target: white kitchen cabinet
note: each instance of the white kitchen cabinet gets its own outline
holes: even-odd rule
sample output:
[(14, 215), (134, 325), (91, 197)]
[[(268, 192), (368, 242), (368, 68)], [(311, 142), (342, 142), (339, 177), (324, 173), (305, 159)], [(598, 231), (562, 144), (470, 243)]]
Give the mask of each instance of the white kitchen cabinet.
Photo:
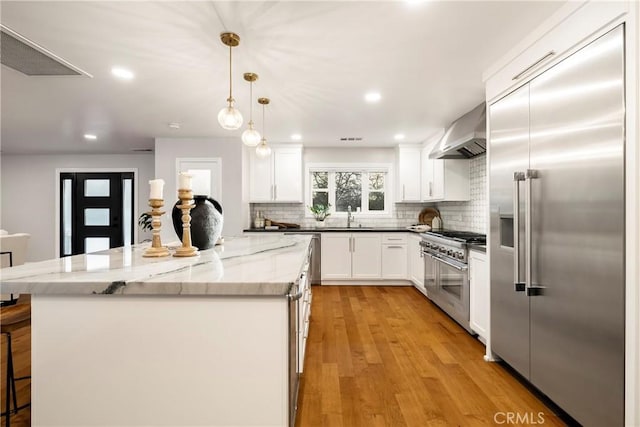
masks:
[(352, 279), (379, 279), (381, 275), (381, 238), (379, 233), (360, 232), (358, 233), (352, 233)]
[(322, 236), (322, 245), (321, 270), (322, 280), (374, 279), (381, 279), (381, 238), (380, 233), (361, 232), (353, 233), (342, 233), (324, 232)]
[(409, 278), (416, 287), (423, 292), (426, 292), (424, 285), (424, 261), (421, 255), (420, 241), (423, 239), (418, 235), (412, 234), (408, 236), (407, 251), (408, 249)]
[(466, 201), (470, 200), (470, 168), (468, 159), (429, 159), (429, 154), (433, 148), (433, 144), (428, 144), (423, 148), (421, 153), (422, 161), (422, 169), (421, 173), (422, 181), (422, 192), (421, 197), (423, 201)]
[(469, 259), (470, 300), (470, 325), (472, 330), (478, 334), (483, 342), (487, 340), (489, 331), (490, 313), (490, 295), (487, 259), (486, 253), (471, 249)]
[(407, 254), (407, 249), (408, 233), (382, 233), (382, 255), (381, 274), (383, 279), (407, 279), (407, 271), (408, 267)]
[(281, 146), (273, 145), (271, 156), (264, 158), (258, 157), (254, 150), (250, 151), (249, 177), (250, 189), (250, 202), (302, 202), (302, 147), (298, 145), (294, 146)]
[(396, 200), (400, 202), (417, 202), (421, 201), (421, 147), (419, 146), (410, 146), (400, 145), (398, 148), (398, 175), (397, 195)]
[(327, 233), (322, 233), (321, 240), (321, 276), (322, 280), (341, 279), (351, 279), (351, 245), (352, 247), (351, 233), (337, 233), (329, 232)]

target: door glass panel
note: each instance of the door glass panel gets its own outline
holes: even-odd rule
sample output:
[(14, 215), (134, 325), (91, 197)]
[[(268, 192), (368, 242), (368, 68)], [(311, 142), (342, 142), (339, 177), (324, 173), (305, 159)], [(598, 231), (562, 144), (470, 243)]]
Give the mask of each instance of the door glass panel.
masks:
[(107, 237), (89, 237), (85, 239), (85, 253), (90, 253), (110, 249), (110, 239)]
[(63, 185), (62, 192), (62, 218), (63, 222), (62, 226), (63, 246), (63, 255), (72, 255), (72, 188), (73, 188), (71, 179), (64, 179), (62, 185)]
[(133, 184), (133, 179), (124, 179), (123, 182), (123, 243), (125, 247), (131, 245), (132, 233), (132, 220), (133, 214), (132, 210)]
[(440, 280), (441, 290), (455, 300), (461, 302), (462, 298), (465, 273), (462, 272), (443, 263), (440, 263)]
[(110, 224), (109, 216), (110, 210), (109, 208), (85, 208), (85, 226), (109, 226)]
[(187, 172), (192, 175), (192, 190), (194, 195), (202, 195), (211, 196), (211, 170), (207, 169), (189, 169)]
[(110, 197), (110, 180), (106, 179), (86, 179), (85, 182), (85, 197)]

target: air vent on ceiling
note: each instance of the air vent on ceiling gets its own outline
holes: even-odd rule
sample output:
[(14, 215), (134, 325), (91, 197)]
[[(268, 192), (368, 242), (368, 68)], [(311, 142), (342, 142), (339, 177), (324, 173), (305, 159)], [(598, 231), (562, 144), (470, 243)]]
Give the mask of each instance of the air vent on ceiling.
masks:
[(356, 141), (362, 141), (363, 138), (361, 137), (342, 137), (341, 136), (340, 141), (347, 141), (351, 142)]
[(92, 75), (68, 62), (39, 45), (5, 26), (0, 24), (0, 62), (4, 65), (30, 76), (82, 76), (93, 77)]

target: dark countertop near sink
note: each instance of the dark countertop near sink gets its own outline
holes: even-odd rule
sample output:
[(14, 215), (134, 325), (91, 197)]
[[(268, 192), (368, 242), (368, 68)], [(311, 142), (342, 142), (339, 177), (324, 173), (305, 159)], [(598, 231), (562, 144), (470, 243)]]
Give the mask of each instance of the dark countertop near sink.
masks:
[(331, 232), (403, 232), (411, 232), (404, 227), (357, 227), (345, 228), (336, 227), (316, 228), (310, 227), (312, 228), (286, 229), (267, 230), (263, 229), (245, 229), (244, 232), (275, 232), (298, 233), (308, 233)]

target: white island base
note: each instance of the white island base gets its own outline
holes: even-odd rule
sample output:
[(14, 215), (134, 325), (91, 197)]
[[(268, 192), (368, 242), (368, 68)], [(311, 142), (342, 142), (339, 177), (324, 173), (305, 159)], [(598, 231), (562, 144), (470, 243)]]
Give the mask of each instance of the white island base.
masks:
[(84, 295), (37, 295), (32, 296), (32, 424), (39, 426), (283, 426), (289, 424), (289, 301), (284, 296)]

